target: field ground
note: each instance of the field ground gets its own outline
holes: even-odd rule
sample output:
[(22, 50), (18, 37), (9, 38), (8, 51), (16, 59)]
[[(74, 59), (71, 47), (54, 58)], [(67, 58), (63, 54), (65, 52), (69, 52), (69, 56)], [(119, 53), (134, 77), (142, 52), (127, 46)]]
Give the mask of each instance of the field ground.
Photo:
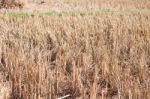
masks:
[(40, 4), (40, 1), (36, 2), (31, 1), (29, 8), (19, 9), (6, 9), (4, 8), (0, 10), (0, 85), (0, 99), (55, 99), (67, 97), (63, 99), (149, 99), (150, 93), (150, 9), (150, 0), (107, 0), (107, 2), (103, 0), (93, 0), (92, 2), (87, 0), (60, 0), (58, 1), (50, 0), (45, 2), (47, 3)]
[(91, 10), (100, 9), (116, 9), (120, 10), (133, 9), (150, 9), (150, 1), (148, 0), (106, 0), (79, 0), (81, 1), (75, 0), (28, 0), (29, 2), (27, 6), (25, 8), (21, 9), (14, 8), (12, 9), (6, 9), (4, 8), (0, 9), (0, 12), (21, 12), (19, 11), (28, 12), (45, 12), (54, 11), (58, 12), (63, 11), (83, 11), (88, 10), (86, 11), (93, 9)]

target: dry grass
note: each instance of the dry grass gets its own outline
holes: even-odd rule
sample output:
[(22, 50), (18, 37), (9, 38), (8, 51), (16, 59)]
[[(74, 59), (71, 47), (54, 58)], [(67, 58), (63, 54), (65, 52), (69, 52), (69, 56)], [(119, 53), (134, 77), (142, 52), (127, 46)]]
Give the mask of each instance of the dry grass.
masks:
[[(67, 10), (68, 12), (68, 10), (72, 11), (79, 10), (81, 11), (82, 10), (100, 9), (122, 9), (120, 10), (127, 9), (150, 9), (150, 0), (45, 0), (45, 1), (47, 5), (47, 7), (46, 8), (50, 10), (61, 11)], [(37, 1), (41, 1), (39, 0), (34, 0)], [(45, 10), (44, 8), (43, 10)], [(38, 8), (37, 9), (38, 11)]]
[(145, 15), (138, 13), (140, 14), (110, 14), (99, 16), (73, 16), (61, 17), (57, 16), (53, 17), (34, 17), (11, 19), (8, 18), (0, 19), (0, 45), (1, 73), (2, 83), (7, 83), (6, 87), (10, 89), (9, 94), (11, 99), (54, 99), (65, 96), (71, 99), (94, 99), (99, 98), (104, 99), (108, 98), (119, 99), (148, 99), (150, 95), (150, 47), (150, 14)]
[[(71, 5), (69, 6), (73, 6), (73, 8), (77, 8), (75, 7), (79, 8), (78, 7), (82, 9), (96, 9), (94, 8), (107, 9), (117, 8), (120, 9), (143, 9), (150, 8), (150, 1), (148, 0), (78, 0), (80, 1), (76, 0), (60, 0), (61, 2), (61, 4), (68, 4), (68, 6)], [(52, 1), (54, 0), (49, 0)]]

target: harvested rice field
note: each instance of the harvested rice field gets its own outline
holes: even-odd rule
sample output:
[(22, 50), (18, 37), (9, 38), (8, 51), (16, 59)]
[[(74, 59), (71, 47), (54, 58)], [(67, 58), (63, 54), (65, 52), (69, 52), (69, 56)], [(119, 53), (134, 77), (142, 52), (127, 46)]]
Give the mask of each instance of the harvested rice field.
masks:
[(93, 0), (94, 1), (86, 0), (24, 0), (0, 0), (1, 4), (0, 5), (0, 99), (149, 99), (150, 97), (150, 1), (148, 0)]

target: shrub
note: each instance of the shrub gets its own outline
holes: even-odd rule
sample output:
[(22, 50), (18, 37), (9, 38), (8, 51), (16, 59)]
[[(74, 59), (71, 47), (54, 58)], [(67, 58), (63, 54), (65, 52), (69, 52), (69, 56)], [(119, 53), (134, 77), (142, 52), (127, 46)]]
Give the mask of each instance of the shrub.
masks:
[(17, 7), (22, 8), (23, 8), (27, 6), (28, 5), (28, 1), (26, 0), (2, 0), (1, 2), (1, 6), (7, 8), (17, 8), (15, 7), (19, 8)]

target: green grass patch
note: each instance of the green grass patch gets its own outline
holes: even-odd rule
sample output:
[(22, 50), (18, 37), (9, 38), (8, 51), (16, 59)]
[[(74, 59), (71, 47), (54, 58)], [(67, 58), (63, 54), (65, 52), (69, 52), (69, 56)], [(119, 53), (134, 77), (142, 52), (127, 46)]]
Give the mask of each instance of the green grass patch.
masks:
[(64, 11), (58, 12), (54, 11), (44, 12), (36, 12), (32, 13), (22, 12), (10, 12), (6, 13), (6, 17), (7, 16), (10, 18), (21, 18), (32, 17), (36, 17), (51, 16), (83, 16), (81, 17), (88, 16), (97, 16), (109, 14), (150, 14), (150, 10), (146, 9), (140, 10), (142, 9), (138, 10), (140, 9), (127, 9), (123, 10), (115, 9), (92, 9), (88, 11)]

